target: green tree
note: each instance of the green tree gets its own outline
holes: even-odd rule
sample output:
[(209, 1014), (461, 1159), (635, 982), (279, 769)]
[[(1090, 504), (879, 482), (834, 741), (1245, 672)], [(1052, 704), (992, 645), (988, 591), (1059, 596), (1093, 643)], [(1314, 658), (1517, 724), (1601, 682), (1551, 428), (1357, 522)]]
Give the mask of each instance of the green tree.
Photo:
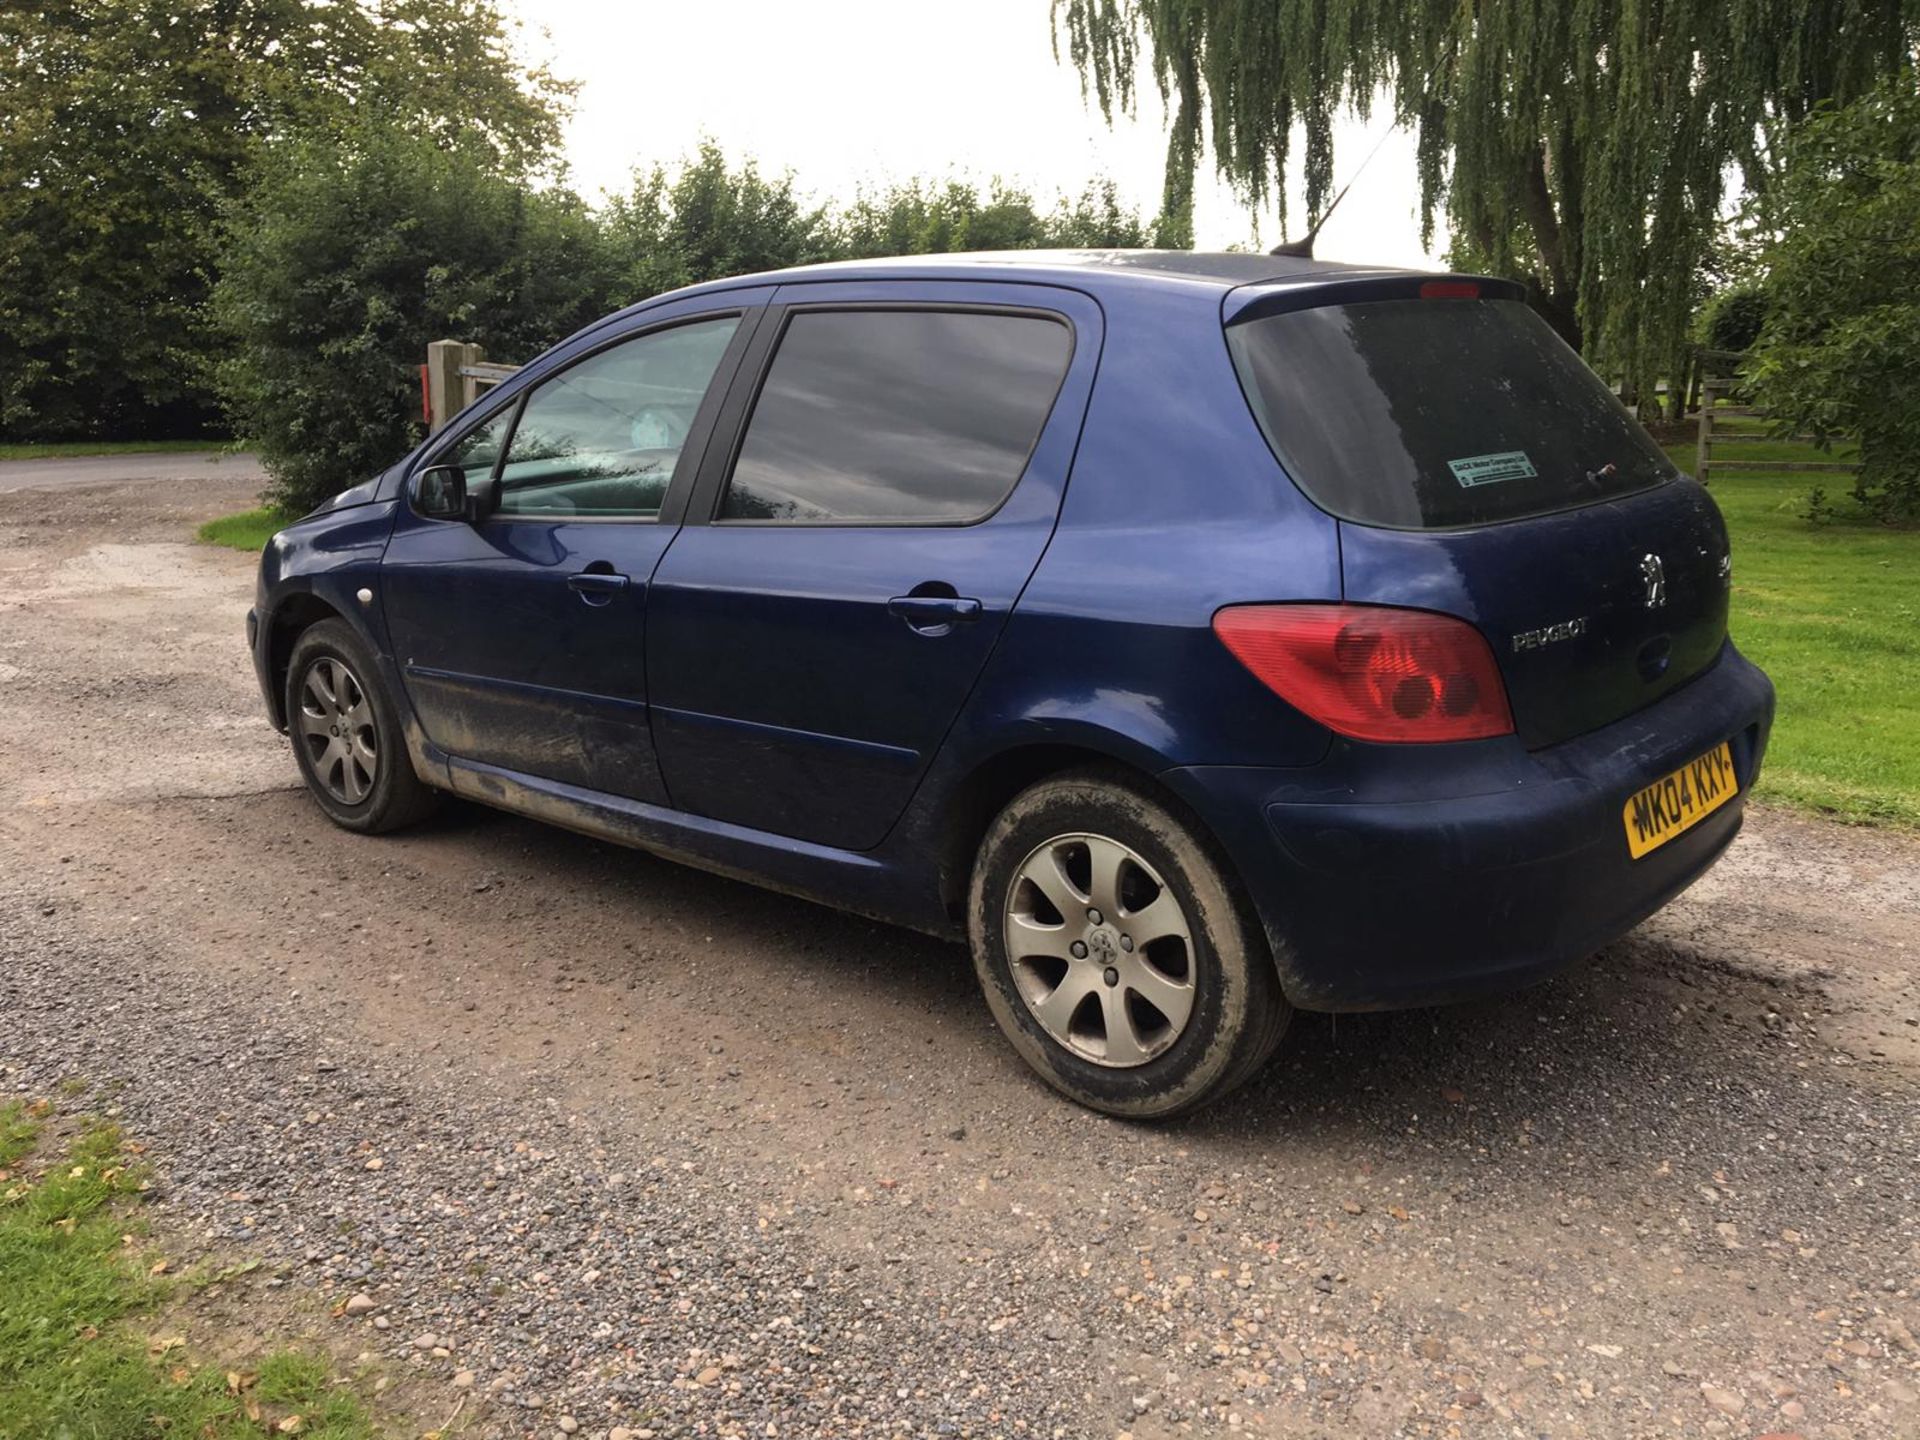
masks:
[(504, 360), (530, 357), (611, 308), (619, 289), (614, 263), (592, 213), (565, 189), (538, 190), (501, 171), (495, 155), (478, 143), (443, 146), (431, 136), (393, 125), (374, 124), (344, 135), (322, 134), (277, 141), (261, 157), (253, 190), (229, 210), (212, 309), (224, 356), (215, 374), (236, 428), (255, 443), (273, 479), (267, 497), (272, 504), (300, 511), (386, 467), (422, 439), (418, 369), (430, 340), (450, 336), (478, 342)]
[(709, 140), (674, 171), (660, 165), (636, 174), (631, 191), (610, 201), (605, 218), (608, 241), (621, 267), (620, 290), (628, 303), (687, 284), (831, 258), (824, 212), (797, 199), (791, 176), (764, 178), (750, 159), (736, 166)]
[(1166, 182), (1170, 203), (1189, 194), (1202, 142), (1250, 205), (1278, 202), (1283, 226), (1292, 130), (1302, 128), (1306, 205), (1318, 216), (1334, 192), (1333, 118), (1348, 105), (1363, 115), (1382, 87), (1417, 135), (1425, 225), (1442, 209), (1467, 251), (1490, 269), (1534, 279), (1543, 310), (1596, 361), (1648, 393), (1656, 376), (1681, 370), (1701, 259), (1713, 242), (1730, 168), (1764, 186), (1769, 128), (1803, 118), (1822, 100), (1858, 97), (1883, 76), (1909, 72), (1920, 31), (1920, 7), (1911, 0), (1519, 0), (1468, 4), (1450, 0), (1054, 0), (1057, 33), (1106, 114), (1129, 107), (1143, 52), (1174, 113)]
[(1747, 371), (1754, 398), (1788, 430), (1809, 430), (1822, 439), (1856, 437), (1861, 458), (1852, 494), (1865, 511), (1886, 523), (1920, 524), (1920, 89), (1907, 77), (1847, 107), (1820, 112), (1792, 135), (1780, 180), (1756, 206), (1776, 240), (1763, 252), (1765, 319)]
[(1767, 302), (1765, 288), (1755, 281), (1727, 286), (1713, 293), (1700, 310), (1693, 327), (1699, 343), (1709, 349), (1729, 353), (1745, 352), (1756, 343), (1766, 320)]
[(959, 180), (936, 183), (915, 178), (862, 196), (829, 217), (835, 258), (1042, 248), (1131, 248), (1152, 242), (1153, 228), (1122, 205), (1111, 180), (1094, 181), (1076, 196), (1060, 198), (1051, 212), (1040, 211), (1030, 193), (996, 180), (984, 195), (970, 182)]
[(973, 183), (958, 179), (941, 182), (916, 179), (891, 185), (874, 195), (864, 195), (835, 219), (836, 254), (850, 259), (891, 254), (927, 254), (1037, 248), (1053, 243), (1029, 193), (996, 180), (984, 195)]
[(475, 340), (501, 361), (525, 360), (607, 311), (683, 285), (822, 260), (955, 249), (1139, 245), (1149, 232), (1104, 180), (1042, 213), (1024, 191), (996, 184), (983, 195), (968, 182), (898, 184), (839, 211), (800, 200), (792, 176), (767, 177), (750, 161), (735, 164), (710, 143), (678, 167), (653, 166), (597, 215), (564, 189), (539, 187), (482, 142), (454, 143), (373, 119), (346, 133), (320, 129), (266, 145), (246, 196), (228, 206), (211, 308), (221, 354), (218, 387), (238, 430), (256, 443), (273, 478), (268, 500), (300, 510), (387, 467), (420, 439), (417, 368), (431, 339)]
[(842, 207), (805, 204), (790, 174), (769, 179), (751, 160), (735, 163), (709, 141), (678, 167), (657, 166), (637, 174), (631, 191), (610, 201), (604, 221), (620, 273), (620, 293), (628, 302), (673, 288), (737, 274), (828, 260), (980, 250), (1137, 247), (1149, 243), (1155, 230), (1124, 206), (1111, 180), (1094, 181), (1075, 197), (1061, 197), (1051, 211), (1041, 211), (1028, 191), (995, 180), (984, 192), (970, 181), (911, 179), (862, 193)]
[(515, 60), (507, 21), (489, 0), (45, 0), (0, 6), (0, 340), (0, 434), (42, 437), (146, 433), (208, 419), (206, 306), (220, 206), (243, 189), (248, 165), (260, 145), (290, 130), (345, 125), (372, 113), (439, 143), (481, 147), (510, 169), (537, 166), (556, 144), (567, 87)]
[(1121, 204), (1116, 186), (1109, 178), (1090, 183), (1077, 197), (1063, 199), (1045, 222), (1046, 245), (1088, 249), (1157, 247), (1166, 248), (1191, 248), (1190, 233), (1183, 244), (1169, 244), (1179, 236), (1170, 234), (1163, 219), (1148, 223)]

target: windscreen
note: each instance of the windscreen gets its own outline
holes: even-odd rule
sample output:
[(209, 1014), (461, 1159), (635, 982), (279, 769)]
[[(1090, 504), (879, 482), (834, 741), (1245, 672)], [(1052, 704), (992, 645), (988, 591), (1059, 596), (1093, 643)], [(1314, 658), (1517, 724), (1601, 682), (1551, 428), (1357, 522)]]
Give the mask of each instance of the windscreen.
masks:
[(1325, 511), (1359, 523), (1408, 529), (1459, 528), (1544, 514), (1652, 487), (1677, 474), (1650, 437), (1570, 348), (1526, 304), (1513, 300), (1393, 299), (1290, 311), (1229, 326), (1229, 347), (1255, 416), (1288, 473)]

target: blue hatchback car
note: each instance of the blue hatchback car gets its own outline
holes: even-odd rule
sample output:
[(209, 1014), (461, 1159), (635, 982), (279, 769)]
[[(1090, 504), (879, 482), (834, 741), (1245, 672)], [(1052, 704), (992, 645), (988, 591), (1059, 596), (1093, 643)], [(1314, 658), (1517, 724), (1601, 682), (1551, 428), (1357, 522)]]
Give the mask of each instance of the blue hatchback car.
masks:
[(287, 528), (265, 550), (249, 632), (260, 684), (318, 805), (342, 827), (379, 833), (422, 817), (442, 791), (930, 932), (967, 938), (991, 1013), (1037, 1074), (1079, 1102), (1123, 1117), (1171, 1116), (1225, 1093), (1268, 1058), (1293, 1012), (1416, 1006), (1527, 984), (1615, 939), (1699, 877), (1733, 840), (1769, 734), (1773, 689), (1727, 638), (1730, 551), (1718, 511), (1506, 282), (1246, 255), (1101, 252), (959, 256), (831, 265), (731, 280), (658, 297), (591, 326), (533, 362), (393, 468)]

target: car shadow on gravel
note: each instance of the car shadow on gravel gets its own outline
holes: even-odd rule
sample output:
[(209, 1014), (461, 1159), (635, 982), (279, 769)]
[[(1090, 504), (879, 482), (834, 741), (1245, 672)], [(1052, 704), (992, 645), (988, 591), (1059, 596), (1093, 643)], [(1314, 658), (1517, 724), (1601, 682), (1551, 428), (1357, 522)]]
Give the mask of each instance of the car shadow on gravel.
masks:
[[(1315, 1136), (1356, 1141), (1484, 1146), (1495, 1131), (1523, 1145), (1577, 1129), (1591, 1140), (1632, 1131), (1638, 1145), (1685, 1121), (1681, 1106), (1718, 1105), (1762, 1082), (1790, 1047), (1786, 1035), (1761, 1023), (1779, 993), (1759, 980), (1692, 963), (1686, 954), (1642, 935), (1631, 937), (1532, 989), (1504, 997), (1416, 1011), (1359, 1015), (1297, 1015), (1274, 1060), (1242, 1092), (1174, 1127), (1196, 1141)], [(1002, 1044), (986, 1018), (964, 948), (475, 806), (456, 803), (415, 835), (472, 853), (466, 863), (483, 886), (488, 874), (529, 857), (592, 901), (606, 931), (665, 921), (698, 940), (716, 941), (777, 990), (806, 989), (809, 1002), (846, 1015), (873, 1005), (876, 984), (899, 1009), (940, 1021), (951, 1043), (988, 1051)], [(586, 978), (614, 986), (626, 980), (630, 961), (609, 946), (577, 958)], [(874, 1038), (868, 1058), (876, 1068), (907, 1056), (905, 1038)], [(1010, 1057), (1003, 1071), (1007, 1085), (1031, 1084)]]
[[(958, 1011), (960, 1006), (977, 1006), (984, 1015), (966, 948), (937, 938), (466, 801), (452, 801), (406, 833), (408, 838), (455, 846), (470, 852), (462, 861), (477, 887), (537, 855), (541, 870), (565, 876), (567, 887), (602, 909), (596, 924), (613, 932), (665, 923), (690, 936), (724, 938), (753, 965), (796, 963), (824, 986), (841, 976), (869, 995), (870, 971), (884, 967), (892, 996), (911, 1009)], [(576, 957), (595, 981), (620, 983), (632, 962), (615, 947), (601, 947)]]
[(1632, 935), (1540, 985), (1509, 995), (1411, 1011), (1350, 1015), (1298, 1014), (1274, 1059), (1238, 1096), (1184, 1122), (1186, 1139), (1239, 1143), (1256, 1136), (1327, 1142), (1361, 1151), (1420, 1149), (1469, 1165), (1499, 1164), (1501, 1157), (1574, 1149), (1600, 1165), (1638, 1165), (1649, 1152), (1692, 1150), (1704, 1123), (1720, 1125), (1727, 1136), (1762, 1133), (1780, 1119), (1792, 1064), (1817, 1050), (1764, 1023), (1779, 994), (1765, 985), (1698, 968), (1651, 940)]

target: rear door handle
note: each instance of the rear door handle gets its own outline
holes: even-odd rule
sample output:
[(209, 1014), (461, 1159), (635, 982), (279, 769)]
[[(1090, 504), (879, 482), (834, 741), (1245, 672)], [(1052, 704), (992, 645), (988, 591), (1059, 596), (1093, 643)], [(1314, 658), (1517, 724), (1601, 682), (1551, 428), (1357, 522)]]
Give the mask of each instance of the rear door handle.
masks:
[(977, 598), (919, 595), (908, 595), (890, 599), (887, 607), (890, 613), (903, 619), (912, 628), (922, 633), (942, 634), (954, 624), (971, 623), (979, 619), (984, 608)]

